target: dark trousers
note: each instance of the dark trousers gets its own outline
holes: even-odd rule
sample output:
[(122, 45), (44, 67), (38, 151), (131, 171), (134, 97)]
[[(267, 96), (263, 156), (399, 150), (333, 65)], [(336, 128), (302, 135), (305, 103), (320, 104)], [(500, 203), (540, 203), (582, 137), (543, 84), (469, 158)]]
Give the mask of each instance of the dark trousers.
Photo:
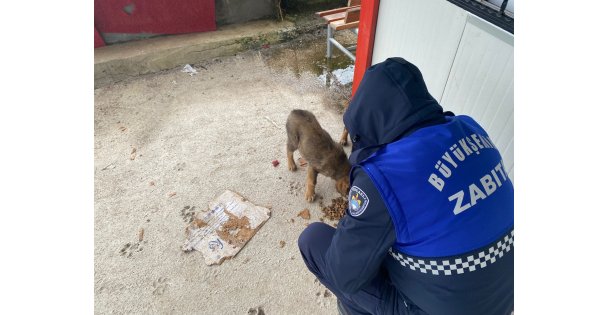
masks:
[(381, 271), (371, 282), (368, 286), (353, 294), (342, 292), (337, 289), (330, 279), (324, 276), (324, 269), (326, 265), (325, 258), (325, 254), (330, 245), (331, 241), (336, 229), (324, 223), (316, 222), (309, 225), (301, 234), (298, 241), (299, 248), (305, 263), (310, 271), (318, 278), (320, 282), (333, 292), (345, 308), (349, 315), (366, 314), (409, 314), (409, 313), (402, 299), (400, 299), (396, 290), (390, 283), (386, 274)]

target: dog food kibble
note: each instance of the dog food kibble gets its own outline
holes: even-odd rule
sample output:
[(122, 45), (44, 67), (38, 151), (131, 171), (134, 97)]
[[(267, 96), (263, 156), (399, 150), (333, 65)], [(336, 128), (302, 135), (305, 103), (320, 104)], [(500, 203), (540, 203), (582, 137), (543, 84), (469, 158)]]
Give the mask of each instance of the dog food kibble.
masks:
[(309, 209), (306, 209), (302, 210), (299, 214), (298, 212), (298, 216), (302, 217), (304, 219), (309, 220), (310, 218), (310, 214)]
[(279, 165), (279, 161), (277, 160), (273, 160), (272, 163), (273, 166), (276, 167)]
[(208, 225), (207, 224), (205, 221), (204, 221), (200, 219), (196, 218), (193, 221), (193, 223), (197, 228), (201, 228)]
[(346, 209), (348, 206), (347, 200), (342, 197), (332, 199), (332, 204), (326, 207), (321, 208), (324, 214), (323, 218), (330, 220), (338, 220), (342, 218), (345, 214)]

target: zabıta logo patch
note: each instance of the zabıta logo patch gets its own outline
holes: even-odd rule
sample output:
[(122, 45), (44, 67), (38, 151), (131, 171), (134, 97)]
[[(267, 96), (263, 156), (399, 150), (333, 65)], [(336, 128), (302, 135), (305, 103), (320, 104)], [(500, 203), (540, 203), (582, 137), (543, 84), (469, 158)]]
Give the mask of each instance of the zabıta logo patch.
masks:
[(355, 217), (360, 215), (366, 210), (369, 200), (366, 194), (357, 186), (353, 186), (349, 193), (349, 211), (350, 215)]

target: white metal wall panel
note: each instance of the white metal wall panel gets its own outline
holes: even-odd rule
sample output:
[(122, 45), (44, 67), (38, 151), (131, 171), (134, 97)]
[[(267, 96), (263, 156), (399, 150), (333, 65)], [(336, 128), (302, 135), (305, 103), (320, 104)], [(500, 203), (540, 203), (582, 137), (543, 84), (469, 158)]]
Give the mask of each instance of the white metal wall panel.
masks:
[(400, 56), (418, 66), (423, 74), (430, 92), (437, 100), (441, 99), (446, 82), (467, 18), (468, 13), (445, 0), (380, 0), (372, 60), (372, 64), (379, 63), (390, 57)]
[(487, 22), (444, 0), (380, 0), (372, 61), (372, 65), (381, 62), (387, 58), (397, 56), (402, 57), (418, 66), (422, 72), (430, 92), (442, 105), (446, 110), (450, 110), (457, 114), (465, 114), (474, 117), (488, 132), (492, 140), (501, 152), (505, 166), (511, 179), (514, 180), (513, 83), (513, 35), (498, 28)]
[(513, 36), (506, 32), (473, 15), (469, 15), (447, 82), (443, 96), (440, 102), (446, 110), (450, 110), (457, 114), (465, 114), (474, 117), (486, 130), (502, 154), (505, 167), (511, 179), (514, 180), (514, 167), (513, 150), (514, 142), (513, 89), (514, 71), (513, 48)]

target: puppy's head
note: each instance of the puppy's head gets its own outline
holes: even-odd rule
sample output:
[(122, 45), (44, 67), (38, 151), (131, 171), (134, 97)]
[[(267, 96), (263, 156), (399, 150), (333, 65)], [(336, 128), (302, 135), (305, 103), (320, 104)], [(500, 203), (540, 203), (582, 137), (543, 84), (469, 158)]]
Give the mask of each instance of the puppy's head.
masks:
[(345, 176), (337, 180), (336, 181), (336, 189), (341, 195), (345, 196), (348, 194), (350, 186), (349, 180), (349, 176)]

